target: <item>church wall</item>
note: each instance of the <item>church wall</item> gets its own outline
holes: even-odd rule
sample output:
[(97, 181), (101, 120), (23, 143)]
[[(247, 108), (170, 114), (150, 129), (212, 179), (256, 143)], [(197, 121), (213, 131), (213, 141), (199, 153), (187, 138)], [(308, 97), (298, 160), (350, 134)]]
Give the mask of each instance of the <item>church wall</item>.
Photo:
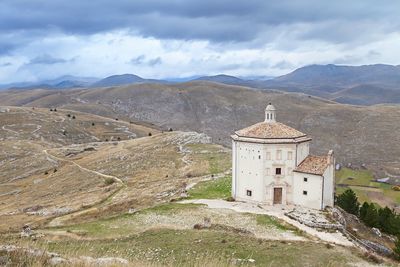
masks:
[(297, 165), (299, 165), (309, 154), (309, 146), (310, 142), (305, 142), (298, 144), (297, 149)]
[(322, 197), (323, 185), (322, 180), (323, 180), (322, 176), (297, 172), (294, 172), (293, 189), (294, 187), (293, 196), (293, 201), (295, 205), (299, 205), (315, 209), (321, 209), (322, 201)]
[[(233, 180), (236, 184), (236, 191), (234, 197), (238, 200), (261, 202), (265, 200), (263, 188), (263, 170), (264, 166), (263, 162), (264, 146), (261, 144), (252, 143), (236, 142), (236, 166), (235, 170), (236, 174), (236, 179), (233, 178)], [(251, 191), (251, 196), (249, 196), (247, 191)]]
[[(262, 144), (233, 141), (233, 150), (232, 148), (233, 157), (232, 196), (239, 200), (254, 201), (269, 204), (273, 204), (273, 187), (283, 187), (283, 204), (292, 204), (292, 198), (293, 168), (295, 168), (296, 144)], [(281, 175), (276, 175), (276, 168), (281, 168)], [(251, 190), (251, 196), (247, 196), (247, 190)]]
[(330, 164), (323, 174), (324, 178), (324, 207), (327, 206), (333, 207), (334, 205), (334, 201), (335, 181), (335, 177), (334, 179), (335, 171), (334, 166), (335, 166), (334, 162)]
[[(273, 192), (275, 187), (283, 187), (283, 195), (282, 204), (291, 204), (293, 197), (292, 198), (293, 171), (295, 167), (296, 148), (296, 144), (265, 144), (265, 151), (264, 158), (265, 156), (264, 167), (264, 178), (265, 200), (267, 204), (272, 205), (273, 203)], [(281, 168), (281, 175), (276, 174), (276, 168)]]

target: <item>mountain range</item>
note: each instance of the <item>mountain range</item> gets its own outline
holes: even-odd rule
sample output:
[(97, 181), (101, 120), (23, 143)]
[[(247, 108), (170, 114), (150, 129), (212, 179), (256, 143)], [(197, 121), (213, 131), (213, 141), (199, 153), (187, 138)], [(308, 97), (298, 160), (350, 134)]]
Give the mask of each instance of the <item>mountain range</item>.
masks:
[(145, 83), (168, 84), (192, 81), (206, 81), (232, 85), (237, 85), (261, 89), (271, 89), (289, 92), (297, 92), (309, 95), (322, 97), (326, 99), (345, 104), (366, 105), (371, 105), (385, 103), (400, 103), (400, 66), (388, 65), (381, 64), (357, 66), (342, 66), (330, 64), (328, 65), (311, 65), (299, 68), (292, 72), (285, 75), (273, 78), (265, 77), (241, 78), (223, 74), (212, 76), (191, 77), (186, 79), (182, 78), (172, 78), (163, 80), (153, 79), (146, 79), (133, 74), (112, 75), (103, 79), (86, 77), (64, 76), (53, 80), (49, 80), (33, 83), (17, 83), (5, 85), (0, 85), (0, 89), (31, 89), (35, 88), (52, 89), (84, 88), (107, 87)]

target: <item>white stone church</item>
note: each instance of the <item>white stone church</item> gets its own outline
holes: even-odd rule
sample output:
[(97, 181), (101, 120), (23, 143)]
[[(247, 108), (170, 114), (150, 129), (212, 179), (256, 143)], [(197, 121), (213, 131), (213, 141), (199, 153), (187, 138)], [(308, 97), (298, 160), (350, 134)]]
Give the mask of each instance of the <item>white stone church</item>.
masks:
[(271, 205), (298, 205), (316, 209), (323, 209), (327, 206), (334, 206), (334, 168), (335, 164), (332, 149), (326, 156), (313, 156), (309, 154), (309, 149), (311, 138), (299, 131), (276, 121), (276, 108), (270, 104), (266, 108), (264, 121), (235, 132), (232, 136), (232, 195), (236, 200)]

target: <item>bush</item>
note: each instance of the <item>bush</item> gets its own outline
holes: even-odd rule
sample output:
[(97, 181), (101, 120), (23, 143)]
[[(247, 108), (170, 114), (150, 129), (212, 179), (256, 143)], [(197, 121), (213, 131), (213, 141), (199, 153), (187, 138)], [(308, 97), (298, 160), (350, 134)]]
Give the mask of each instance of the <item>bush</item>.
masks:
[(395, 191), (400, 191), (400, 185), (395, 185), (397, 186), (393, 186), (392, 189)]
[(111, 185), (116, 182), (115, 181), (113, 178), (106, 178), (104, 182), (106, 186), (107, 184), (107, 186), (110, 185)]
[(360, 204), (356, 195), (352, 189), (347, 189), (346, 191), (337, 197), (337, 205), (342, 208), (347, 212), (353, 214), (357, 216), (359, 215), (359, 208)]
[(150, 132), (149, 131), (148, 136), (152, 136), (152, 133)]
[(72, 119), (76, 119), (75, 114), (74, 116), (73, 114)]

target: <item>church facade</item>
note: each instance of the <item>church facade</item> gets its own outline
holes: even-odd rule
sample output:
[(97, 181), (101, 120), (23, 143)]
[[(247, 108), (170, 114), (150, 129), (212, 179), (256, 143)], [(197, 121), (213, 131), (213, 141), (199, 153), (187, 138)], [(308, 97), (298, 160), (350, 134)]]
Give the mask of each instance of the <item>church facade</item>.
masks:
[(237, 200), (269, 205), (298, 205), (315, 209), (323, 209), (328, 206), (334, 206), (334, 182), (335, 162), (332, 149), (326, 156), (313, 156), (309, 154), (309, 149), (311, 138), (304, 133), (276, 121), (276, 108), (270, 104), (265, 108), (265, 120), (261, 122), (235, 132), (232, 136), (232, 197)]

